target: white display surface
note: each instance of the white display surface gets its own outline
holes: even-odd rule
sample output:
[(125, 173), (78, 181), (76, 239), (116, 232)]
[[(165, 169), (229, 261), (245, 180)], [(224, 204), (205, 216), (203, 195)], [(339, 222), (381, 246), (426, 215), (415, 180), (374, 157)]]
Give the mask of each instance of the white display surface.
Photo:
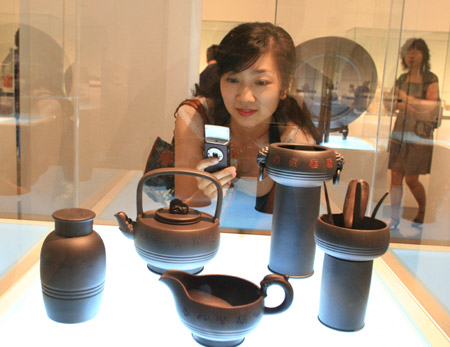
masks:
[[(0, 346), (24, 346), (43, 345), (47, 347), (58, 346), (114, 346), (122, 344), (128, 346), (199, 346), (192, 338), (190, 332), (181, 322), (177, 314), (173, 297), (168, 287), (159, 281), (159, 276), (147, 270), (146, 264), (135, 251), (133, 241), (126, 239), (115, 226), (94, 226), (104, 241), (107, 255), (107, 271), (105, 289), (100, 311), (96, 318), (84, 323), (68, 325), (54, 322), (47, 317), (42, 298), (38, 264), (31, 269), (29, 273), (1, 298), (0, 311)], [(366, 326), (358, 332), (340, 332), (323, 326), (317, 318), (319, 308), (321, 276), (323, 253), (317, 248), (315, 263), (315, 272), (312, 277), (304, 279), (290, 279), (294, 289), (294, 300), (292, 305), (285, 313), (264, 316), (260, 324), (246, 338), (242, 346), (421, 346), (427, 344), (386, 288), (374, 271), (366, 317)], [(225, 274), (241, 277), (258, 284), (268, 272), (267, 265), (269, 260), (270, 236), (222, 234), (220, 248), (216, 257), (206, 265), (202, 274)], [(266, 306), (276, 306), (282, 299), (282, 290), (276, 286), (271, 286), (266, 299)]]

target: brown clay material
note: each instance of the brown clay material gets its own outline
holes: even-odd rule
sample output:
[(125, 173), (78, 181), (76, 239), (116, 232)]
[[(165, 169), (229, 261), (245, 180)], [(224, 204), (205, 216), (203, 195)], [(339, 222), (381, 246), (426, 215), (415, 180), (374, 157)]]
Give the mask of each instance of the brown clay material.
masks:
[[(178, 314), (182, 322), (192, 333), (195, 340), (206, 346), (235, 346), (241, 343), (247, 334), (257, 326), (264, 314), (274, 314), (283, 312), (289, 308), (293, 300), (293, 290), (286, 277), (279, 275), (267, 275), (261, 282), (259, 287), (251, 282), (237, 277), (224, 275), (208, 275), (198, 276), (180, 271), (165, 271), (160, 279), (164, 283), (170, 288), (174, 297)], [(285, 293), (285, 299), (279, 306), (271, 308), (265, 307), (264, 299), (267, 294), (267, 288), (274, 284), (280, 285)]]
[[(120, 212), (115, 215), (118, 222), (120, 230), (129, 238), (133, 239), (137, 253), (146, 261), (148, 268), (152, 271), (160, 274), (167, 270), (180, 270), (192, 273), (196, 273), (202, 270), (204, 265), (214, 257), (218, 251), (220, 240), (219, 219), (222, 202), (222, 190), (220, 182), (211, 174), (195, 170), (176, 168), (165, 168), (151, 171), (144, 175), (138, 184), (137, 197), (137, 221), (132, 221), (124, 212)], [(168, 207), (142, 212), (142, 190), (146, 181), (157, 176), (172, 175), (176, 174), (190, 175), (209, 179), (216, 186), (218, 193), (216, 209), (214, 216), (190, 208), (180, 201), (172, 200), (170, 209)]]
[(96, 316), (99, 310), (105, 282), (106, 268), (106, 256), (104, 244), (101, 238), (92, 228), (95, 215), (91, 210), (76, 208), (57, 210), (53, 215), (55, 222), (55, 229), (46, 238), (41, 249), (40, 262), (40, 274), (44, 303), (47, 314), (52, 320), (63, 323), (78, 323), (86, 321)]

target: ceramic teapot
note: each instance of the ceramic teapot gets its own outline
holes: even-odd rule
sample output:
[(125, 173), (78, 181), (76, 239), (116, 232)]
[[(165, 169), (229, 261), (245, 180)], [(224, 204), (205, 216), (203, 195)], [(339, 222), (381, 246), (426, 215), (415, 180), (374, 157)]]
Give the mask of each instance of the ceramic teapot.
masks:
[[(167, 270), (180, 270), (192, 273), (197, 273), (201, 271), (206, 263), (212, 259), (218, 251), (220, 239), (219, 221), (222, 204), (223, 191), (219, 180), (209, 173), (185, 168), (164, 168), (149, 171), (139, 181), (137, 191), (137, 221), (132, 221), (124, 212), (120, 212), (115, 215), (120, 229), (128, 238), (134, 239), (134, 244), (137, 252), (147, 263), (148, 268), (152, 271), (160, 274)], [(142, 193), (145, 182), (151, 178), (158, 176), (176, 175), (175, 174), (194, 176), (208, 179), (216, 186), (218, 194), (215, 212), (214, 216), (191, 208), (177, 199), (171, 201), (170, 206), (143, 212), (142, 201)]]
[[(199, 343), (205, 346), (236, 346), (243, 342), (246, 335), (257, 326), (264, 314), (274, 314), (283, 312), (289, 308), (293, 300), (293, 289), (285, 276), (273, 274), (265, 276), (259, 287), (253, 283), (238, 277), (223, 275), (205, 275), (199, 276), (180, 271), (165, 271), (159, 279), (170, 288), (174, 297), (178, 314), (183, 324), (191, 330), (194, 339)], [(264, 302), (268, 287), (274, 284), (281, 286), (285, 294), (283, 302), (275, 307), (265, 307)]]

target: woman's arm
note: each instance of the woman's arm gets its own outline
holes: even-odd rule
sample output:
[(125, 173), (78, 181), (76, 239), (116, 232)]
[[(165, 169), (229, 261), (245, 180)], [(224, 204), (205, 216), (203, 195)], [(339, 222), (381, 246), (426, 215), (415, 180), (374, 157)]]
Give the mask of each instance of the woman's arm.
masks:
[[(313, 136), (300, 128), (295, 123), (289, 122), (285, 127), (284, 131), (281, 135), (281, 142), (288, 142), (304, 144), (314, 144), (315, 142)], [(260, 211), (267, 213), (272, 213), (274, 204), (275, 194), (274, 183), (272, 180), (272, 184), (269, 191), (267, 181), (264, 187), (258, 181), (257, 190), (257, 196), (266, 195), (268, 190), (269, 192), (267, 198), (267, 200), (264, 207), (264, 211)]]
[(439, 105), (439, 91), (438, 82), (433, 82), (428, 86), (425, 99), (418, 98), (411, 96), (404, 92), (405, 91), (400, 90), (398, 95), (401, 102), (398, 103), (398, 109), (413, 113), (420, 119), (426, 121), (434, 121), (431, 116)]
[(389, 90), (389, 91), (385, 90), (383, 93), (383, 105), (385, 110), (388, 115), (392, 115), (391, 114), (395, 115), (395, 112), (398, 108), (397, 102), (398, 100), (398, 87), (394, 87)]
[[(190, 106), (185, 105), (179, 108), (176, 116), (175, 129), (175, 166), (194, 169), (202, 171), (207, 167), (215, 164), (218, 159), (214, 158), (203, 159), (204, 139), (204, 124), (202, 118), (198, 112)], [(205, 206), (210, 203), (210, 199), (216, 197), (216, 189), (212, 182), (208, 180), (184, 175), (175, 175), (175, 194), (177, 198), (187, 202), (193, 206)], [(214, 176), (220, 180), (224, 187), (235, 177), (236, 172), (234, 167), (230, 167), (214, 173)]]
[[(175, 167), (179, 167), (196, 169), (197, 163), (203, 159), (203, 135), (202, 131), (203, 123), (200, 115), (192, 107), (185, 105), (180, 107), (176, 115), (175, 130)], [(197, 184), (195, 177), (184, 175), (175, 175), (175, 193), (176, 197), (184, 201), (198, 191)], [(197, 199), (207, 204), (210, 202), (203, 194), (198, 193)]]

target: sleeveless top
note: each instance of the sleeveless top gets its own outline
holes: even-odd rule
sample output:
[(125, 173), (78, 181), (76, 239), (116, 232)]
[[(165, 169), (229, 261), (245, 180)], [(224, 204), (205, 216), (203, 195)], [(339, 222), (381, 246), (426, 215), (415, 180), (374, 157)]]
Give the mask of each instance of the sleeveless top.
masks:
[[(391, 140), (397, 141), (401, 143), (415, 143), (422, 142), (427, 143), (430, 142), (417, 137), (414, 132), (417, 122), (416, 116), (413, 114), (409, 114), (401, 111), (397, 116), (391, 135)], [(425, 72), (422, 78), (422, 82), (407, 82), (408, 73), (406, 73), (401, 75), (396, 82), (396, 87), (403, 91), (410, 96), (421, 99), (426, 99), (426, 95), (430, 84), (438, 82), (438, 78), (433, 72)], [(431, 137), (428, 139), (432, 139), (432, 135)]]
[[(200, 115), (195, 108), (188, 105), (183, 105), (178, 109), (176, 113), (176, 117), (182, 119), (183, 121), (198, 138), (203, 141), (204, 137), (204, 123), (203, 119)], [(293, 142), (301, 128), (294, 124), (285, 136), (284, 142)], [(205, 97), (196, 97), (193, 99), (201, 101), (200, 102), (208, 115), (210, 111)], [(280, 131), (278, 126), (271, 124), (270, 129), (274, 127), (274, 130), (269, 130), (269, 142), (270, 140), (270, 133), (275, 130), (278, 132), (278, 142), (281, 141)], [(269, 143), (276, 142), (276, 141), (272, 141)]]
[[(195, 108), (188, 105), (183, 105), (176, 110), (176, 117), (179, 118), (187, 125), (194, 135), (202, 141), (204, 140), (204, 122), (203, 118)], [(279, 125), (271, 123), (269, 127), (269, 144), (272, 143), (281, 142), (281, 130)], [(288, 131), (284, 134), (283, 142), (294, 142), (299, 131), (303, 131), (296, 125), (292, 125)], [(269, 192), (261, 196), (256, 196), (256, 202), (255, 209), (261, 212), (263, 212), (269, 196), (275, 186), (273, 186)], [(205, 97), (195, 97), (195, 99), (200, 101), (207, 115), (210, 111)], [(264, 178), (262, 183), (264, 184), (266, 180), (272, 180), (268, 177)]]

